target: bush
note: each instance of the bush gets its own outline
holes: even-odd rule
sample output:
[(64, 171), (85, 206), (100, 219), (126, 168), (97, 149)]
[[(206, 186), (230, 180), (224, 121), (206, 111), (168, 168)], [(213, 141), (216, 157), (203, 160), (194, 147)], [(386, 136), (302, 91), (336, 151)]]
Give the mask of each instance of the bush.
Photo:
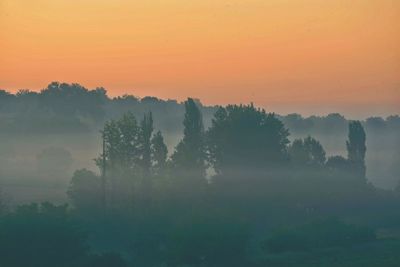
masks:
[(41, 205), (33, 204), (19, 207), (15, 212), (8, 214), (1, 219), (0, 224), (0, 266), (5, 266), (9, 267), (20, 266), (28, 267), (33, 266), (49, 267), (60, 266), (66, 266), (70, 267), (74, 266), (84, 258), (87, 254), (88, 248), (86, 245), (86, 234), (80, 230), (74, 222), (67, 216), (67, 205), (57, 206), (47, 203)]
[(371, 228), (347, 224), (335, 219), (329, 219), (327, 220), (321, 220), (317, 221), (297, 227), (288, 229), (282, 229), (275, 232), (265, 241), (264, 246), (267, 250), (273, 253), (278, 253), (292, 251), (303, 251), (321, 248), (346, 246), (350, 245), (363, 243), (376, 240), (375, 232)]
[(168, 238), (166, 256), (166, 261), (173, 266), (178, 265), (178, 266), (187, 264), (191, 265), (220, 266), (242, 266), (246, 256), (245, 254), (246, 250), (248, 235), (246, 227), (238, 222), (215, 219), (206, 219), (192, 218), (178, 225), (169, 233)]
[(85, 267), (126, 267), (128, 266), (124, 259), (118, 254), (116, 253), (108, 252), (98, 255), (93, 255), (89, 261), (89, 264), (85, 265)]

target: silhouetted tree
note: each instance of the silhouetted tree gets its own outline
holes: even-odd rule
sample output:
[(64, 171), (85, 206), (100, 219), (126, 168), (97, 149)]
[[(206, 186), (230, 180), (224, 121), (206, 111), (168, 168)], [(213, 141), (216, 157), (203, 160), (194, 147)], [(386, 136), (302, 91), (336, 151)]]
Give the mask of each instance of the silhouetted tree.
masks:
[(165, 171), (168, 153), (168, 150), (166, 145), (165, 145), (163, 137), (160, 131), (158, 131), (153, 137), (151, 141), (151, 149), (152, 155), (151, 153), (153, 165), (152, 168), (152, 173), (157, 176), (162, 175)]
[(326, 158), (326, 153), (320, 142), (313, 138), (309, 136), (308, 137), (304, 139), (304, 145), (306, 149), (309, 153), (309, 159), (310, 157), (309, 163), (317, 165), (321, 165), (325, 164)]
[(294, 163), (300, 164), (313, 165), (317, 165), (321, 166), (325, 164), (326, 158), (326, 154), (321, 144), (315, 139), (309, 136), (304, 139), (305, 140), (299, 139), (294, 140), (292, 144), (289, 148), (289, 152), (291, 159)]
[(107, 205), (113, 208), (120, 207), (132, 203), (133, 191), (142, 173), (142, 156), (140, 142), (140, 136), (141, 130), (133, 113), (127, 113), (117, 120), (111, 120), (106, 123), (102, 132), (105, 147), (104, 149), (105, 157), (102, 153), (96, 160), (97, 165), (101, 170), (103, 167), (103, 161), (105, 160), (107, 172), (108, 196)]
[(3, 191), (0, 185), (0, 218), (6, 211), (6, 206), (4, 198)]
[(40, 103), (50, 109), (57, 114), (63, 116), (68, 116), (72, 115), (81, 116), (88, 116), (96, 121), (101, 120), (104, 116), (104, 112), (103, 105), (107, 99), (105, 88), (97, 88), (94, 90), (89, 90), (78, 84), (72, 84), (53, 82), (48, 85), (49, 86), (40, 92)]
[(289, 134), (280, 120), (276, 118), (274, 114), (268, 114), (263, 110), (255, 108), (252, 104), (245, 106), (230, 105), (225, 108), (222, 107), (216, 112), (212, 121), (212, 125), (207, 134), (208, 138), (208, 148), (210, 161), (217, 173), (223, 173), (230, 170), (248, 170), (255, 171), (260, 169), (264, 169), (268, 166), (285, 162), (288, 158), (287, 151), (288, 138)]
[(76, 170), (71, 180), (69, 188), (67, 193), (72, 202), (79, 212), (84, 213), (94, 213), (99, 212), (102, 207), (102, 197), (101, 179), (94, 173), (86, 169)]
[(140, 145), (139, 141), (140, 135), (140, 128), (135, 117), (132, 113), (125, 113), (121, 119), (117, 120), (111, 120), (106, 123), (102, 132), (105, 143), (106, 160), (110, 168), (110, 171), (120, 170), (126, 173), (130, 173), (135, 165), (137, 165), (140, 161)]
[(309, 154), (307, 150), (305, 149), (303, 140), (301, 139), (295, 139), (289, 147), (288, 151), (292, 162), (296, 164), (306, 164), (309, 160)]
[(393, 131), (397, 131), (400, 130), (400, 116), (398, 115), (391, 115), (386, 118), (386, 124), (389, 129)]
[(145, 209), (147, 212), (150, 202), (152, 193), (153, 183), (151, 175), (151, 168), (152, 164), (151, 157), (151, 139), (153, 131), (153, 123), (152, 112), (144, 115), (140, 125), (139, 138), (139, 142), (140, 156), (139, 166), (141, 167), (140, 188), (135, 191), (139, 194), (141, 201), (143, 201), (142, 205), (148, 207)]
[(300, 115), (295, 113), (293, 114), (289, 114), (285, 116), (281, 117), (282, 121), (285, 125), (290, 131), (292, 133), (304, 134), (306, 132), (310, 132), (314, 125), (314, 121), (309, 119), (304, 118)]
[(150, 169), (152, 165), (151, 158), (151, 139), (153, 132), (153, 121), (152, 114), (151, 112), (149, 113), (144, 115), (144, 116), (141, 122), (139, 139), (141, 152), (141, 164), (143, 171), (144, 177), (150, 178)]
[(8, 104), (10, 104), (10, 102), (14, 102), (15, 98), (16, 98), (15, 95), (12, 94), (4, 90), (0, 89), (0, 111)]
[(356, 172), (361, 178), (365, 178), (366, 172), (365, 160), (366, 148), (366, 135), (363, 127), (359, 121), (354, 121), (349, 123), (348, 141), (346, 141), (346, 145), (348, 154), (348, 160), (353, 166)]
[(193, 99), (189, 98), (185, 103), (185, 117), (183, 122), (184, 128), (184, 134), (183, 139), (179, 142), (173, 155), (172, 156), (172, 163), (175, 169), (176, 170), (183, 171), (187, 174), (198, 177), (204, 177), (206, 169), (205, 162), (204, 133), (203, 121), (201, 112)]
[(326, 166), (331, 169), (342, 171), (348, 171), (350, 170), (350, 166), (349, 161), (345, 158), (341, 156), (331, 156), (333, 157), (329, 157), (326, 163)]
[(66, 205), (57, 206), (47, 203), (40, 205), (34, 204), (21, 206), (15, 211), (2, 218), (0, 226), (0, 265), (10, 267), (34, 267), (38, 266), (45, 267), (51, 267), (58, 266), (62, 267), (73, 266), (77, 266), (86, 257), (88, 250), (86, 242), (86, 235), (79, 227), (76, 223), (72, 221), (68, 215)]

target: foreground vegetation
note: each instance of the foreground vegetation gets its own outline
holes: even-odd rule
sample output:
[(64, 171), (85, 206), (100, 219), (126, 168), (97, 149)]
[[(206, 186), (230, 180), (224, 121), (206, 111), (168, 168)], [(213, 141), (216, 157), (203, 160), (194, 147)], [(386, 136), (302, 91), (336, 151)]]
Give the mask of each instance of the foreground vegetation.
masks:
[(0, 264), (5, 267), (36, 266), (44, 267), (135, 266), (266, 266), (396, 266), (400, 264), (398, 253), (400, 241), (395, 234), (400, 224), (400, 196), (397, 192), (378, 189), (367, 182), (365, 157), (367, 152), (365, 127), (357, 120), (348, 124), (347, 156), (328, 156), (320, 142), (311, 136), (290, 141), (288, 130), (278, 117), (249, 105), (217, 107), (209, 129), (204, 128), (201, 109), (193, 98), (185, 101), (184, 134), (173, 152), (169, 154), (162, 132), (154, 130), (153, 113), (147, 112), (139, 121), (132, 112), (107, 121), (101, 133), (103, 142), (102, 153), (95, 159), (99, 173), (81, 168), (74, 173), (67, 192), (71, 205), (33, 204), (7, 210), (5, 205), (0, 205)]

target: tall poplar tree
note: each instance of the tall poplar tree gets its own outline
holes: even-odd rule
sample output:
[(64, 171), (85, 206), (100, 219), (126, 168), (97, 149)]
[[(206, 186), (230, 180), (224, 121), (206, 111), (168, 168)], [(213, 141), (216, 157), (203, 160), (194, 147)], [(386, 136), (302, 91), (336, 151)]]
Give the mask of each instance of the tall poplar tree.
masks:
[(204, 129), (201, 111), (192, 98), (188, 98), (185, 102), (185, 115), (183, 123), (184, 127), (184, 134), (183, 138), (177, 146), (173, 155), (172, 156), (172, 163), (175, 169), (181, 172), (182, 171), (190, 176), (205, 177), (206, 171), (205, 159), (204, 136)]
[(348, 154), (348, 159), (351, 164), (358, 175), (363, 178), (366, 178), (366, 167), (365, 163), (366, 147), (366, 135), (363, 127), (360, 121), (353, 121), (349, 123), (348, 141), (346, 141), (347, 150)]

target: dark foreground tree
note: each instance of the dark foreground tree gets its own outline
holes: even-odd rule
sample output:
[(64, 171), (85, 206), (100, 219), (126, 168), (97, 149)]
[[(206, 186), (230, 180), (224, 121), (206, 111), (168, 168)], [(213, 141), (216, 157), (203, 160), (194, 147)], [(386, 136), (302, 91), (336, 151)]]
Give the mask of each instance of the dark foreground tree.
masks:
[(293, 163), (298, 164), (308, 165), (315, 166), (321, 166), (325, 164), (326, 158), (326, 154), (321, 144), (315, 139), (309, 136), (303, 140), (299, 139), (294, 140), (292, 144), (289, 148), (289, 154)]
[(141, 165), (144, 178), (145, 179), (150, 179), (150, 174), (152, 162), (151, 161), (151, 140), (153, 133), (154, 128), (153, 127), (153, 121), (152, 114), (151, 112), (149, 113), (144, 115), (140, 125), (139, 142), (141, 153)]
[(6, 211), (6, 206), (4, 198), (4, 196), (1, 186), (0, 187), (0, 218)]
[(206, 173), (204, 141), (204, 129), (201, 111), (200, 110), (192, 98), (189, 98), (185, 103), (185, 115), (183, 123), (184, 127), (184, 134), (183, 138), (177, 146), (172, 158), (172, 163), (175, 170), (182, 173), (182, 172), (188, 175), (197, 177), (204, 178)]
[(255, 108), (253, 105), (231, 105), (224, 108), (222, 107), (216, 112), (212, 121), (212, 125), (207, 134), (208, 138), (208, 149), (211, 162), (217, 173), (225, 173), (231, 171), (240, 171), (252, 170), (250, 171), (264, 170), (270, 166), (283, 163), (287, 160), (288, 131), (280, 120), (276, 118), (274, 114), (268, 114), (263, 110)]
[(86, 236), (74, 222), (69, 219), (67, 212), (67, 206), (56, 206), (46, 203), (41, 205), (33, 204), (19, 207), (16, 211), (2, 218), (0, 222), (0, 266), (11, 267), (35, 267), (39, 266), (44, 267), (52, 267), (56, 266), (65, 267), (71, 267), (78, 266), (84, 259), (88, 250), (85, 240)]
[(326, 163), (326, 166), (330, 169), (340, 171), (342, 172), (346, 172), (350, 171), (351, 167), (348, 160), (342, 156), (331, 156), (333, 157), (329, 157)]
[(96, 213), (100, 211), (102, 207), (102, 192), (101, 181), (100, 177), (91, 171), (86, 169), (76, 170), (71, 180), (69, 188), (67, 192), (68, 195), (77, 210), (83, 213), (90, 213), (88, 214)]
[(366, 135), (363, 127), (360, 121), (354, 121), (349, 123), (348, 141), (346, 143), (348, 155), (348, 159), (354, 170), (359, 177), (365, 179), (366, 175), (365, 155), (366, 153)]
[(168, 155), (168, 151), (167, 147), (164, 142), (164, 138), (159, 130), (153, 137), (151, 141), (151, 155), (153, 164), (152, 169), (152, 173), (156, 176), (161, 176), (165, 174), (167, 159)]

